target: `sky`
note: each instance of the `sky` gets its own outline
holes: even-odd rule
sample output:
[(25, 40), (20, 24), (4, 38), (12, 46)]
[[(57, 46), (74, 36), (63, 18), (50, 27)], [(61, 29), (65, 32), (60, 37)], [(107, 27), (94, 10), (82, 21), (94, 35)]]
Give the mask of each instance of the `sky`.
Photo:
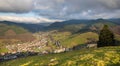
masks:
[(4, 20), (17, 22), (32, 23), (36, 23), (49, 22), (53, 22), (66, 20), (75, 19), (95, 19), (102, 18), (106, 19), (115, 18), (120, 18), (120, 0), (0, 0), (0, 21), (4, 21)]

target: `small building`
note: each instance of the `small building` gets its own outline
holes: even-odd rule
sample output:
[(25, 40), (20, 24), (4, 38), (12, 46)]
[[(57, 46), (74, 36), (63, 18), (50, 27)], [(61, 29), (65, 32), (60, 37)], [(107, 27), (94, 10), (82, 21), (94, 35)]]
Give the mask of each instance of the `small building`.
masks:
[(87, 44), (87, 48), (97, 48), (97, 44), (93, 43), (94, 44)]

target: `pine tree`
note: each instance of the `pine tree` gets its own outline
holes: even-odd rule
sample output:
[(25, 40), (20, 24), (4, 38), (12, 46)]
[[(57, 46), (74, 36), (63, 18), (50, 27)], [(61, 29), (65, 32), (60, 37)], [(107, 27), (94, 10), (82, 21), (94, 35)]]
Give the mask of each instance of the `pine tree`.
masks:
[(100, 32), (98, 44), (98, 47), (110, 46), (114, 46), (115, 45), (114, 34), (110, 31), (108, 26), (106, 25), (105, 24), (103, 28)]

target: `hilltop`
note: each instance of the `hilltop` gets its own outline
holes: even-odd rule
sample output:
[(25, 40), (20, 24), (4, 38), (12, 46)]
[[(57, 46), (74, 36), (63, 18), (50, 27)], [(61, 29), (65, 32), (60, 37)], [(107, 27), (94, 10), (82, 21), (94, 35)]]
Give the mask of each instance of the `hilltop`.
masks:
[[(7, 24), (0, 22), (0, 39), (12, 39), (24, 41), (29, 41), (33, 40), (33, 37), (31, 33), (27, 30), (20, 26), (18, 26), (13, 24), (9, 25), (11, 24)], [(29, 40), (26, 40), (27, 39)]]

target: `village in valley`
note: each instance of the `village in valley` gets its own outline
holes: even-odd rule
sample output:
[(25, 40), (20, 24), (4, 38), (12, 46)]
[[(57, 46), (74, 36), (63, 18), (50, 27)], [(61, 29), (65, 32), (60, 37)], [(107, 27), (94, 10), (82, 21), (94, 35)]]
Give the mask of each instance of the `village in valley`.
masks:
[(56, 33), (56, 31), (53, 31), (49, 32), (41, 32), (33, 34), (36, 38), (36, 40), (29, 42), (24, 43), (20, 43), (16, 44), (8, 45), (6, 47), (8, 50), (9, 51), (5, 53), (1, 53), (0, 61), (8, 60), (12, 59), (16, 59), (17, 58), (29, 56), (36, 55), (41, 55), (54, 53), (58, 53), (70, 51), (78, 49), (90, 48), (94, 48), (92, 47), (96, 48), (97, 46), (97, 44), (93, 43), (90, 44), (90, 43), (83, 45), (73, 47), (69, 48), (62, 46), (59, 40), (55, 40), (51, 34), (54, 33)]

